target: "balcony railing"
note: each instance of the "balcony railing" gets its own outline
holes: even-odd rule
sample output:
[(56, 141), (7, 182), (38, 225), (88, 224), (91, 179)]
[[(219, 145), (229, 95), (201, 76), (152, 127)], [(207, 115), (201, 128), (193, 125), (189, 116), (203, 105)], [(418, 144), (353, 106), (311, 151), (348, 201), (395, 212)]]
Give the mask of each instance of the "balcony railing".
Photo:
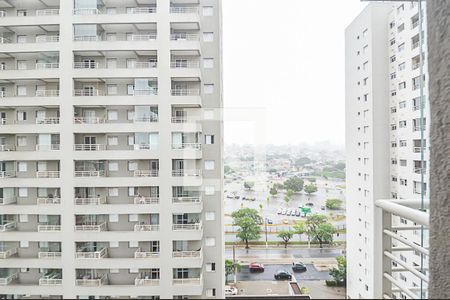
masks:
[(80, 279), (76, 279), (76, 283), (75, 281), (76, 286), (80, 286), (91, 287), (101, 286), (107, 283), (107, 274), (103, 274), (105, 275), (102, 275), (97, 278), (88, 278), (91, 276), (86, 275), (85, 278)]
[(173, 197), (172, 200), (173, 203), (178, 204), (188, 204), (197, 203), (201, 203), (201, 197)]
[(59, 9), (38, 9), (40, 10), (36, 10), (36, 16), (48, 16), (59, 15)]
[(143, 279), (141, 275), (135, 279), (135, 285), (138, 286), (158, 286), (160, 283), (160, 279), (156, 279), (144, 278)]
[(10, 248), (8, 249), (4, 248), (0, 248), (0, 259), (5, 259), (14, 255), (18, 253), (18, 248)]
[(185, 7), (181, 6), (183, 7), (170, 7), (170, 13), (179, 14), (192, 14), (197, 13), (199, 12), (198, 7), (193, 6), (191, 7)]
[(78, 9), (74, 9), (73, 12), (74, 15), (95, 15), (99, 14), (99, 10), (96, 8), (76, 8)]
[(172, 116), (171, 122), (174, 123), (184, 123), (195, 122), (198, 120), (191, 118), (186, 117), (188, 116), (174, 116), (173, 118)]
[(74, 62), (73, 66), (75, 70), (76, 69), (98, 69), (99, 65), (97, 62)]
[(53, 36), (37, 36), (35, 41), (37, 42), (35, 43), (48, 43), (59, 42), (59, 36), (57, 35)]
[(36, 124), (59, 124), (60, 122), (60, 118), (58, 117), (44, 117), (46, 118), (42, 118), (36, 119)]
[(173, 285), (201, 285), (201, 277), (197, 277), (199, 278), (174, 278), (173, 281)]
[(156, 13), (157, 9), (156, 7), (134, 7), (136, 8), (131, 8), (127, 10), (127, 14), (143, 14)]
[(171, 95), (174, 96), (199, 96), (200, 94), (200, 89), (196, 88), (191, 89), (187, 88), (186, 89), (178, 88), (176, 89), (172, 89), (171, 91)]
[(44, 277), (39, 279), (39, 285), (42, 286), (53, 286), (62, 285), (62, 279), (60, 278), (56, 278)]
[[(79, 249), (83, 251), (77, 251), (75, 256), (77, 260), (78, 259), (99, 259), (104, 258), (107, 254), (107, 248), (103, 248), (97, 251), (90, 251), (89, 247), (85, 249)], [(86, 250), (86, 252), (85, 252), (82, 250)]]
[(106, 222), (102, 222), (98, 224), (85, 224), (75, 225), (75, 231), (82, 232), (97, 232), (106, 231), (107, 229), (107, 224)]
[(39, 252), (38, 254), (38, 258), (41, 259), (58, 259), (62, 257), (62, 252)]
[(4, 198), (0, 198), (0, 205), (8, 205), (14, 203), (16, 203), (16, 198), (14, 197), (6, 197)]
[(75, 177), (104, 177), (105, 175), (105, 171), (75, 171), (74, 173)]
[(182, 143), (180, 144), (172, 144), (172, 149), (179, 150), (188, 149), (197, 150), (201, 150), (201, 144), (199, 143)]
[(192, 170), (185, 169), (181, 170), (173, 170), (172, 172), (172, 176), (175, 177), (197, 177), (201, 176), (201, 174), (200, 170)]
[(61, 225), (38, 225), (38, 232), (60, 232), (61, 230)]
[(134, 204), (158, 204), (159, 202), (159, 197), (152, 197), (136, 196), (134, 199)]
[(102, 151), (106, 150), (106, 145), (102, 144), (74, 144), (74, 151)]
[(59, 67), (59, 63), (36, 63), (35, 68), (38, 69), (58, 69)]
[(134, 177), (158, 177), (159, 173), (159, 170), (135, 170), (134, 173)]
[(170, 35), (170, 40), (175, 41), (199, 41), (199, 34), (191, 33), (175, 33)]
[(15, 146), (7, 145), (0, 145), (0, 152), (4, 152), (15, 151)]
[(36, 97), (58, 97), (59, 95), (59, 90), (37, 90), (35, 94)]
[(417, 174), (421, 174), (423, 171), (423, 174), (426, 174), (426, 167), (422, 168), (420, 167), (414, 167), (413, 170), (414, 173)]
[(0, 278), (0, 285), (7, 285), (11, 283), (13, 281), (17, 279), (18, 279), (19, 275), (18, 273), (14, 273), (14, 274), (9, 275), (5, 277)]
[(133, 41), (149, 41), (156, 40), (158, 34), (154, 33), (149, 33), (151, 34), (133, 34), (125, 36), (117, 36), (113, 39), (104, 39), (103, 37), (99, 36), (74, 36), (74, 41), (87, 42), (109, 42), (124, 41), (128, 42)]
[(60, 144), (41, 145), (37, 144), (39, 145), (36, 145), (36, 151), (56, 151), (60, 150)]
[(106, 198), (104, 197), (91, 197), (89, 198), (75, 198), (74, 200), (74, 204), (77, 205), (99, 205), (106, 204)]
[(149, 144), (135, 144), (134, 146), (133, 144), (133, 149), (137, 151), (144, 150), (152, 150), (152, 146)]
[(140, 224), (135, 224), (134, 229), (134, 231), (159, 231), (160, 229), (160, 225), (141, 224)]
[(155, 68), (157, 67), (157, 63), (156, 61), (154, 62), (132, 62), (129, 66), (128, 64), (127, 68), (132, 69), (144, 69)]
[(36, 178), (59, 178), (60, 176), (60, 171), (37, 171), (36, 174)]
[(138, 259), (143, 258), (152, 258), (159, 257), (160, 253), (158, 252), (154, 252), (142, 251), (141, 247), (140, 249), (139, 247), (138, 249), (134, 254), (134, 258)]
[(0, 232), (5, 232), (15, 230), (17, 227), (17, 222), (15, 221), (10, 221), (8, 222), (0, 225)]
[(16, 175), (15, 171), (0, 171), (0, 178), (12, 178), (16, 176)]
[(171, 68), (179, 69), (192, 68), (199, 68), (200, 66), (200, 62), (197, 60), (188, 60), (186, 61), (171, 61)]
[(99, 90), (93, 89), (95, 90), (74, 89), (74, 96), (81, 96), (85, 97), (90, 96), (99, 96), (104, 95), (104, 92)]
[(175, 231), (197, 231), (202, 229), (202, 224), (200, 221), (199, 223), (187, 224), (173, 224), (173, 225), (172, 229)]
[(38, 198), (37, 199), (37, 205), (56, 205), (61, 204), (61, 198), (48, 198), (40, 197)]
[[(421, 153), (421, 149), (423, 149), (419, 146), (420, 147), (413, 147), (413, 152), (416, 153)], [(424, 151), (426, 151), (426, 148), (424, 148)]]
[(136, 117), (133, 119), (134, 123), (149, 123), (158, 122), (158, 116), (150, 116), (148, 117)]
[(173, 251), (172, 256), (172, 257), (177, 258), (200, 258), (202, 253), (201, 250), (196, 250), (198, 251)]
[(74, 117), (74, 123), (77, 124), (101, 124), (105, 123), (106, 120), (104, 118), (92, 117)]
[[(388, 299), (398, 298), (393, 294), (400, 292), (413, 299), (421, 299), (420, 291), (423, 295), (427, 293), (428, 277), (427, 267), (410, 264), (399, 258), (395, 253), (403, 251), (413, 251), (421, 256), (421, 260), (426, 261), (425, 257), (429, 257), (429, 252), (427, 243), (419, 244), (415, 243), (410, 239), (405, 238), (403, 235), (404, 231), (428, 230), (429, 226), (429, 213), (421, 209), (429, 209), (429, 201), (425, 201), (422, 205), (420, 200), (405, 200), (389, 199), (375, 201), (376, 209), (376, 222), (379, 227), (375, 229), (383, 233), (382, 243), (375, 245), (375, 253), (382, 253), (383, 261), (376, 266), (381, 269), (382, 278), (377, 278), (382, 284), (382, 288), (383, 298)], [(406, 286), (403, 281), (396, 279), (394, 274), (399, 272), (411, 274), (419, 279), (424, 289), (413, 288)], [(409, 227), (395, 227), (391, 224), (394, 216), (409, 220), (415, 224), (415, 226)], [(401, 246), (393, 246), (393, 241)], [(393, 267), (394, 263), (398, 268)]]

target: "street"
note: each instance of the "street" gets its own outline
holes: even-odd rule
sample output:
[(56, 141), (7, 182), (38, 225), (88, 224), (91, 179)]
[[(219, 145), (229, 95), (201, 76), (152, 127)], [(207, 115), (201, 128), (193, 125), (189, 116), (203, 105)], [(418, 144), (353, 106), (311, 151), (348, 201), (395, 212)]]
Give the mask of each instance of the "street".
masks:
[[(276, 265), (265, 265), (265, 271), (261, 273), (250, 273), (248, 266), (242, 266), (241, 271), (237, 275), (237, 281), (269, 281), (274, 280), (274, 273), (280, 270), (285, 270), (291, 272), (296, 278), (297, 282), (301, 282), (303, 280), (327, 280), (331, 278), (328, 271), (320, 272), (315, 269), (313, 265), (309, 264), (306, 265), (307, 271), (302, 273), (296, 272), (297, 273), (292, 272), (292, 265), (288, 264), (280, 264)], [(229, 276), (229, 280), (231, 281), (233, 276)]]
[[(282, 259), (284, 260), (289, 259), (291, 260), (305, 258), (334, 258), (338, 256), (342, 255), (343, 249), (331, 248), (286, 248), (288, 249), (280, 248), (269, 248), (267, 249), (259, 247), (260, 248), (250, 249), (236, 248), (235, 252), (236, 256), (236, 259), (242, 260), (246, 260), (250, 258), (254, 258), (256, 263), (257, 261), (262, 259), (265, 260), (269, 259), (271, 260)], [(231, 247), (227, 247), (225, 251), (227, 259), (232, 259), (233, 255), (233, 251)]]

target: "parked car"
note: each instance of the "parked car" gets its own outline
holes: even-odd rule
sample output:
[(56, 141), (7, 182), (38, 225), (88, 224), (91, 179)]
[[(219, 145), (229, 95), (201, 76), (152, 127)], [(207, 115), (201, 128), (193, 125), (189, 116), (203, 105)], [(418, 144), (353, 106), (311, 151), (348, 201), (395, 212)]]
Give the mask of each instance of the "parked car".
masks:
[(299, 262), (294, 262), (292, 266), (292, 270), (295, 272), (303, 272), (307, 271), (307, 269), (305, 265), (303, 263)]
[(227, 195), (226, 198), (232, 199), (236, 198), (235, 197), (231, 195)]
[(249, 267), (249, 271), (252, 273), (260, 272), (264, 272), (264, 266), (263, 264), (255, 263), (250, 263)]
[(280, 207), (277, 211), (277, 214), (281, 214), (282, 213), (282, 209)]
[(287, 211), (288, 210), (284, 209), (282, 211), (282, 215), (286, 215)]
[(225, 286), (225, 295), (237, 295), (238, 293), (238, 292), (237, 288), (229, 286)]
[(289, 216), (291, 215), (291, 209), (287, 210), (287, 211), (286, 215)]
[(240, 199), (240, 196), (235, 196), (235, 199)]
[(326, 209), (325, 206), (321, 206), (321, 210), (325, 210)]
[(301, 213), (298, 209), (296, 212), (296, 216), (299, 217), (301, 216)]
[(270, 219), (267, 219), (267, 224), (268, 224), (272, 225), (273, 223), (274, 222)]
[(310, 207), (314, 206), (314, 204), (310, 202), (308, 203), (306, 203), (305, 206), (309, 206)]
[(283, 223), (285, 224), (289, 224), (289, 223), (288, 219), (283, 219)]
[(291, 280), (292, 278), (292, 274), (289, 272), (285, 270), (278, 270), (274, 275), (275, 280)]

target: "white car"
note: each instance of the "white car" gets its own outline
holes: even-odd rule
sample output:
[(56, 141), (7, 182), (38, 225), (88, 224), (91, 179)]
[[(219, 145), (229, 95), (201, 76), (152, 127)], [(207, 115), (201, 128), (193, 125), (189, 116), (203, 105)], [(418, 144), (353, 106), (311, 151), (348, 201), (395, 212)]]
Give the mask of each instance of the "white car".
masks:
[(225, 295), (237, 295), (238, 293), (238, 292), (237, 288), (229, 286), (225, 286)]
[(277, 211), (277, 214), (281, 214), (282, 213), (282, 209), (280, 207)]

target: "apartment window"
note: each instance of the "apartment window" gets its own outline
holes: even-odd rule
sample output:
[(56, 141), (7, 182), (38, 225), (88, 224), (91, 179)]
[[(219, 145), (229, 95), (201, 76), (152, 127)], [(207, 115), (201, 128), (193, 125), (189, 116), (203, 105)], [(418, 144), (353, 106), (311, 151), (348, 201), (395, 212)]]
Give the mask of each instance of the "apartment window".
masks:
[(395, 27), (395, 21), (391, 21), (393, 22), (390, 22), (389, 26), (390, 28), (391, 29)]
[(139, 220), (138, 215), (136, 214), (129, 214), (128, 219), (129, 222), (138, 222)]
[(127, 120), (134, 120), (134, 110), (128, 110), (127, 113)]
[(215, 212), (205, 212), (205, 220), (208, 221), (214, 221), (215, 219)]
[(391, 147), (394, 148), (398, 147), (397, 146), (397, 145), (396, 141), (392, 141), (391, 143)]
[(368, 100), (369, 94), (365, 94), (364, 97), (364, 101), (367, 102)]
[(401, 52), (405, 50), (405, 43), (403, 43), (399, 45), (398, 48), (398, 52)]
[(407, 141), (405, 140), (400, 140), (399, 143), (400, 147), (406, 147), (407, 145)]
[(204, 191), (206, 196), (207, 195), (214, 195), (215, 191), (215, 187), (213, 186), (205, 186)]
[(107, 85), (107, 91), (108, 95), (117, 95), (117, 85), (113, 84), (109, 84), (111, 85)]
[(119, 169), (119, 167), (118, 162), (111, 162), (111, 160), (108, 164), (108, 170), (111, 171), (118, 171)]
[(397, 29), (398, 33), (402, 32), (403, 30), (404, 32), (405, 26), (403, 22), (401, 25), (399, 25)]
[(405, 167), (407, 166), (407, 160), (401, 159), (400, 162), (400, 166)]
[(108, 140), (107, 138), (108, 145), (113, 146), (117, 146), (119, 144), (118, 141), (118, 136), (108, 136)]
[(24, 198), (24, 197), (28, 197), (28, 188), (24, 187), (19, 187), (18, 192), (18, 196)]
[(204, 94), (213, 94), (214, 92), (214, 84), (204, 84)]
[(399, 102), (399, 108), (401, 109), (405, 108), (407, 104), (406, 105), (406, 101), (403, 101)]
[(390, 74), (390, 78), (391, 80), (396, 78), (396, 73), (394, 72)]
[(27, 172), (27, 162), (18, 162), (18, 171), (21, 172)]
[(204, 16), (213, 16), (214, 14), (214, 10), (213, 6), (204, 6), (202, 10), (203, 17)]
[(367, 85), (368, 81), (368, 77), (367, 77), (363, 79), (363, 84), (366, 85)]
[(215, 166), (215, 161), (213, 160), (205, 160), (204, 164), (205, 166), (204, 165), (205, 170), (214, 170)]
[[(25, 223), (29, 221), (28, 215), (26, 214), (20, 214), (19, 217), (19, 222)], [(40, 214), (39, 216), (41, 216)]]
[(368, 33), (368, 29), (365, 29), (363, 32), (363, 36), (366, 37)]
[(398, 67), (399, 71), (405, 70), (406, 66), (406, 63), (404, 62), (400, 64), (399, 65)]
[(403, 120), (399, 121), (399, 127), (402, 128), (406, 128), (407, 124), (407, 121), (406, 120)]
[(215, 297), (216, 295), (216, 289), (214, 288), (210, 288), (206, 289), (206, 296), (209, 297)]
[(396, 124), (391, 124), (391, 130), (394, 131), (398, 128), (397, 127)]
[(205, 135), (204, 137), (205, 141), (205, 144), (209, 145), (210, 144), (214, 144), (214, 135)]
[(216, 241), (215, 237), (206, 237), (205, 240), (205, 245), (209, 247), (214, 247), (216, 245)]
[(18, 111), (17, 114), (17, 120), (20, 121), (26, 121), (27, 119), (27, 112), (25, 111)]
[(390, 57), (390, 61), (391, 63), (396, 61), (396, 56), (394, 55)]
[(404, 8), (404, 4), (401, 4), (397, 9), (397, 13), (400, 14), (403, 10), (404, 12), (405, 6)]
[(118, 119), (118, 111), (114, 110), (108, 110), (107, 114), (108, 120), (113, 121), (119, 120)]
[(365, 62), (364, 62), (363, 66), (363, 70), (366, 70), (368, 66), (368, 61), (367, 61)]
[(391, 96), (396, 96), (396, 90), (391, 90)]
[(397, 165), (397, 159), (393, 158), (392, 160), (391, 158), (391, 164), (393, 165)]
[(407, 186), (407, 179), (400, 179), (400, 185), (405, 186)]
[(406, 82), (405, 81), (400, 83), (399, 84), (399, 90), (405, 89), (406, 87)]
[(214, 68), (214, 59), (212, 58), (204, 58), (203, 61), (203, 67), (206, 69), (210, 69)]
[(119, 196), (119, 189), (117, 188), (109, 188), (108, 191), (108, 196), (112, 197), (116, 197)]
[(390, 108), (391, 113), (396, 113), (397, 111), (396, 107), (394, 106)]
[(214, 263), (206, 263), (206, 271), (209, 272), (215, 272), (216, 270), (216, 264)]
[(20, 248), (28, 248), (29, 246), (29, 241), (20, 241), (20, 246), (19, 244)]
[(117, 214), (110, 214), (109, 217), (109, 222), (119, 222), (119, 215)]
[(138, 163), (134, 161), (129, 161), (128, 164), (128, 171), (134, 171), (138, 169)]
[(390, 40), (390, 44), (391, 46), (395, 44), (395, 38), (394, 38)]
[(366, 53), (368, 49), (368, 45), (365, 45), (363, 48), (363, 53), (365, 54)]
[(128, 187), (128, 195), (129, 197), (133, 197), (137, 195), (138, 195), (138, 188), (136, 187)]
[(363, 113), (364, 118), (366, 118), (369, 114), (369, 110), (364, 110)]
[(204, 32), (203, 35), (203, 41), (206, 42), (213, 42), (214, 40), (214, 33), (212, 32)]

